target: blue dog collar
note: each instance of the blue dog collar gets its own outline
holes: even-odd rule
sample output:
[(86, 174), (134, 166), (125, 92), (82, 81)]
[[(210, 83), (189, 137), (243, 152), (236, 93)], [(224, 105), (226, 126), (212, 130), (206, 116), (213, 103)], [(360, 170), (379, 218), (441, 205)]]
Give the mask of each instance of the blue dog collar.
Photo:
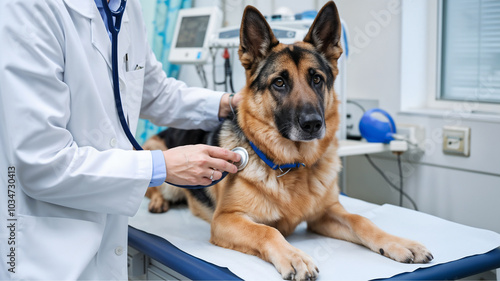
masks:
[(249, 141), (249, 143), (255, 152), (261, 159), (263, 161), (270, 167), (274, 170), (281, 169), (279, 170), (294, 168), (305, 167), (305, 163), (290, 163), (281, 165), (275, 164), (272, 160), (268, 159), (266, 155), (259, 149), (256, 146), (253, 142)]

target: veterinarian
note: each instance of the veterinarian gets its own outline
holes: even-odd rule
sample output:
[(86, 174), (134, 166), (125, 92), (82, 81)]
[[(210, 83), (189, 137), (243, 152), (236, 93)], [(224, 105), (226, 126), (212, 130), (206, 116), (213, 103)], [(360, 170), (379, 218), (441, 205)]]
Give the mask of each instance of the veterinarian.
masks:
[[(66, 280), (70, 279), (105, 280), (127, 279), (127, 220), (137, 211), (148, 186), (160, 185), (164, 180), (177, 184), (206, 185), (221, 177), (221, 171), (236, 172), (238, 168), (226, 161), (239, 161), (240, 157), (235, 152), (203, 145), (180, 147), (166, 151), (133, 151), (120, 125), (114, 102), (111, 74), (111, 43), (100, 0), (6, 0), (0, 2), (0, 169), (1, 188), (0, 280), (13, 279)], [(118, 40), (119, 69), (121, 96), (125, 115), (131, 131), (135, 133), (139, 117), (146, 118), (160, 125), (190, 129), (214, 129), (230, 111), (230, 94), (198, 88), (189, 88), (182, 82), (167, 77), (148, 46), (140, 6), (138, 0), (128, 0)], [(232, 106), (236, 106), (240, 97), (237, 93), (232, 100)], [(112, 0), (109, 6), (116, 7), (120, 2)]]

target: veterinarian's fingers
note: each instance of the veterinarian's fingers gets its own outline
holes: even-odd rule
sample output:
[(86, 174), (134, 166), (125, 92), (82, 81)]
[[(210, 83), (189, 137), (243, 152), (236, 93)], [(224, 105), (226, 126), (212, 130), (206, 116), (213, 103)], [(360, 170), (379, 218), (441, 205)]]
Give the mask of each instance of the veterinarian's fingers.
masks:
[(227, 161), (232, 161), (237, 162), (241, 160), (241, 156), (238, 154), (232, 151), (223, 148), (212, 146), (207, 146), (208, 148), (208, 152), (211, 157), (223, 159)]
[(232, 173), (237, 173), (237, 167), (227, 161), (235, 162), (239, 162), (241, 160), (241, 156), (238, 154), (229, 150), (217, 147), (208, 146), (208, 155), (215, 159), (208, 165), (212, 168), (222, 171), (226, 171)]
[(210, 164), (212, 159), (208, 154), (208, 146), (196, 145), (190, 145), (186, 146), (181, 146), (163, 151), (167, 173), (166, 182), (181, 185), (209, 185), (212, 181), (206, 176), (210, 177), (211, 173)]
[(216, 171), (216, 169), (211, 169), (210, 176), (208, 178), (213, 181), (214, 180), (214, 176)]
[(220, 180), (218, 179), (222, 178), (222, 172), (219, 171), (215, 169), (214, 171), (213, 169), (213, 174), (210, 175), (212, 176), (207, 177), (213, 181)]
[[(189, 146), (181, 146), (163, 151), (167, 172), (167, 176), (166, 181), (169, 183), (185, 185), (208, 185), (212, 183), (212, 180), (216, 180), (221, 178), (222, 172), (237, 173), (237, 167), (227, 161), (237, 162), (240, 161), (241, 155), (226, 149), (205, 145), (191, 145)], [(212, 175), (213, 169), (220, 170)]]
[(199, 181), (200, 182), (196, 184), (199, 185), (207, 186), (210, 185), (212, 182), (212, 180), (208, 178), (205, 177)]
[(236, 173), (237, 171), (237, 167), (233, 164), (221, 159), (212, 158), (210, 165), (210, 167), (215, 169), (221, 172), (221, 173), (225, 171), (231, 173)]

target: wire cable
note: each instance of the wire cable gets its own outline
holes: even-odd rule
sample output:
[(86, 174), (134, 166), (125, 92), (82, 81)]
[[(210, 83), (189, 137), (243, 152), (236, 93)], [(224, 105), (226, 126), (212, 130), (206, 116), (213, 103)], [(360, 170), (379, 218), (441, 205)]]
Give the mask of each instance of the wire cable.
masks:
[[(233, 84), (233, 78), (231, 66), (229, 59), (225, 59), (225, 70), (226, 76), (228, 79), (229, 86), (232, 93), (236, 93), (235, 92)], [(226, 85), (227, 87), (227, 82)]]
[(229, 48), (225, 48), (223, 53), (224, 63), (225, 76), (224, 81), (226, 82), (225, 85), (225, 91), (228, 92), (228, 82), (232, 92), (234, 92), (234, 89), (232, 85), (232, 71), (230, 63), (230, 55), (228, 49)]
[(203, 65), (198, 65), (197, 63), (196, 68), (196, 70), (199, 77), (202, 83), (202, 86), (207, 89), (208, 83)]
[(217, 82), (216, 77), (216, 70), (215, 68), (216, 56), (218, 52), (217, 49), (213, 48), (215, 49), (210, 49), (210, 50), (212, 57), (212, 67), (213, 87), (215, 91), (217, 85), (224, 85), (224, 91), (227, 92), (230, 90), (234, 93), (235, 92), (233, 84), (233, 75), (232, 71), (231, 62), (230, 61), (231, 57), (227, 48), (225, 48), (223, 56), (224, 60), (224, 78), (221, 82)]
[(217, 50), (213, 48), (211, 48), (209, 49), (212, 56), (212, 76), (213, 86), (213, 90), (216, 90), (216, 86), (215, 71), (215, 66), (216, 54)]
[[(216, 90), (216, 86), (219, 85), (226, 85), (226, 77), (223, 78), (225, 79), (221, 82), (217, 82), (216, 79), (216, 56), (218, 52), (219, 51), (215, 48), (211, 48), (210, 51), (212, 55), (212, 71), (213, 85), (213, 89)], [(212, 51), (213, 50), (215, 51)]]
[[(368, 154), (365, 154), (365, 156), (374, 169), (382, 176), (391, 187), (400, 192), (400, 196), (403, 196), (407, 198), (413, 206), (413, 207), (417, 212), (418, 210), (418, 208), (416, 204), (413, 199), (400, 188), (399, 188), (389, 180), (389, 179), (380, 168), (376, 165)], [(402, 179), (402, 169), (400, 175), (401, 178), (399, 179)]]
[(400, 183), (400, 199), (399, 204), (402, 208), (403, 204), (403, 176), (402, 172), (401, 157), (401, 153), (397, 153), (397, 159), (399, 171)]
[(415, 143), (411, 141), (406, 137), (408, 136), (397, 134), (393, 134), (392, 136), (394, 139), (404, 141), (409, 145), (415, 148), (419, 148), (418, 144)]
[(359, 103), (355, 101), (349, 100), (347, 100), (347, 103), (351, 103), (355, 105), (360, 108), (363, 112), (366, 112), (366, 109)]

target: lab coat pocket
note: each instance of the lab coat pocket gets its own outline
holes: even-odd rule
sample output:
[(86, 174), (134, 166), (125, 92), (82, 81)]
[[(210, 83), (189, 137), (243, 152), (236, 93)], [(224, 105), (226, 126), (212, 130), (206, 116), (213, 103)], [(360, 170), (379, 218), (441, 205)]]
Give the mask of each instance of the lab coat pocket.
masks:
[(90, 221), (66, 218), (50, 217), (37, 217), (20, 215), (17, 220), (18, 228), (16, 246), (16, 253), (18, 257), (18, 265), (16, 274), (16, 278), (24, 280), (32, 280), (36, 279), (45, 280), (74, 280), (78, 278), (95, 256), (98, 251), (105, 225)]
[(143, 64), (137, 64), (134, 70), (125, 73), (126, 85), (126, 102), (127, 114), (130, 130), (134, 135), (136, 130), (140, 111), (143, 91), (144, 85), (144, 78), (145, 72)]

